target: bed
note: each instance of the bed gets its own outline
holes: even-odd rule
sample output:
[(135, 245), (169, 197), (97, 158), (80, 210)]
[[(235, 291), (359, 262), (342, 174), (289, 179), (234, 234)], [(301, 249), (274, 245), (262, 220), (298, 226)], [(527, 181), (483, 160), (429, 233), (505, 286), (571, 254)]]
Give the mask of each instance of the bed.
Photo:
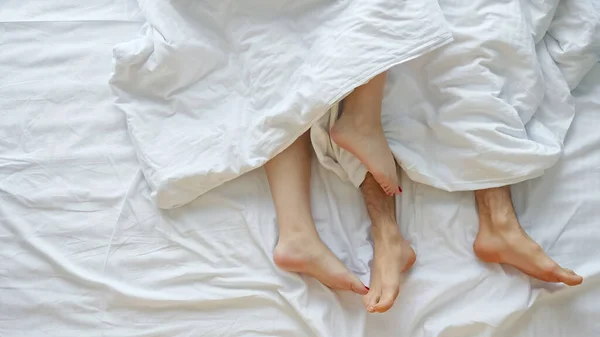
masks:
[[(600, 133), (595, 131), (600, 122), (600, 64), (596, 64), (572, 93), (577, 111), (567, 134), (563, 156), (541, 177), (513, 185), (513, 201), (524, 229), (558, 262), (573, 269), (586, 278), (581, 286), (570, 288), (534, 282), (511, 268), (480, 263), (470, 249), (478, 226), (472, 192), (445, 192), (411, 180), (403, 173), (401, 181), (404, 193), (397, 200), (401, 230), (417, 250), (418, 261), (406, 276), (398, 300), (388, 314), (367, 315), (358, 296), (333, 292), (311, 279), (281, 271), (272, 264), (271, 253), (277, 238), (275, 215), (264, 171), (258, 168), (213, 189), (187, 204), (170, 210), (157, 207), (128, 133), (125, 116), (117, 107), (108, 82), (113, 71), (113, 50), (116, 45), (138, 38), (146, 20), (134, 0), (115, 0), (50, 2), (5, 0), (0, 6), (0, 256), (0, 337), (78, 336), (313, 336), (317, 337), (408, 336), (515, 336), (584, 337), (600, 335), (600, 228), (598, 209), (600, 202)], [(320, 235), (337, 256), (366, 282), (373, 251), (369, 239), (369, 222), (362, 198), (356, 188), (314, 160), (312, 182), (313, 211)]]

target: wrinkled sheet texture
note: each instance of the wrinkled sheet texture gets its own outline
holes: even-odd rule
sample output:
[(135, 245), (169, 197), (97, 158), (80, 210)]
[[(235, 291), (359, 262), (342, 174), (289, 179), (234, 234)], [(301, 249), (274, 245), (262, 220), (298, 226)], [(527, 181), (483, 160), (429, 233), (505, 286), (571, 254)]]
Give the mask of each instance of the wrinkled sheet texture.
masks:
[[(418, 262), (406, 277), (396, 306), (385, 315), (366, 315), (359, 297), (344, 293), (333, 293), (314, 280), (278, 270), (271, 262), (271, 252), (277, 237), (275, 215), (263, 169), (257, 169), (214, 188), (181, 207), (164, 211), (156, 207), (155, 188), (147, 179), (146, 168), (128, 129), (127, 115), (116, 106), (108, 82), (114, 69), (113, 51), (136, 40), (141, 53), (149, 33), (146, 11), (136, 1), (116, 0), (41, 2), (36, 1), (4, 0), (0, 5), (0, 245), (0, 335), (4, 337), (79, 336), (226, 336), (331, 337), (402, 336), (587, 337), (600, 335), (596, 322), (600, 311), (600, 223), (597, 216), (600, 182), (600, 66), (596, 63), (581, 79), (557, 65), (560, 75), (549, 80), (577, 84), (570, 94), (574, 115), (564, 138), (564, 150), (540, 177), (513, 185), (515, 206), (525, 229), (557, 260), (587, 277), (583, 286), (568, 289), (536, 283), (508, 267), (481, 264), (473, 255), (471, 245), (478, 226), (472, 192), (447, 192), (415, 181), (402, 173), (403, 196), (396, 198), (400, 228), (418, 252)], [(321, 237), (344, 262), (366, 282), (372, 255), (368, 218), (359, 191), (315, 159), (313, 163), (312, 189), (313, 211)], [(327, 112), (323, 96), (319, 112), (296, 109), (299, 123)], [(429, 59), (420, 58), (401, 65), (404, 70)], [(388, 90), (401, 80), (394, 67)], [(171, 91), (172, 98), (185, 93), (187, 86)], [(565, 54), (560, 64), (568, 64), (572, 56)], [(545, 11), (527, 14), (539, 19)], [(142, 95), (138, 99), (152, 101), (152, 96)], [(546, 38), (535, 34), (538, 45)], [(473, 16), (483, 7), (474, 5)], [(464, 66), (475, 66), (469, 58)]]

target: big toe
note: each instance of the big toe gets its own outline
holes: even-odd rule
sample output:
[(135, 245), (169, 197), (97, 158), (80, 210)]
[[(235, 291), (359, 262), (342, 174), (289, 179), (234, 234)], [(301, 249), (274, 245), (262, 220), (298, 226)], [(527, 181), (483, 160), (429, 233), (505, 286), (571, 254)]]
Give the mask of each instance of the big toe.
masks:
[(370, 313), (374, 313), (376, 312), (376, 308), (378, 301), (379, 295), (373, 295), (367, 300), (365, 304), (366, 310)]
[(368, 292), (363, 298), (363, 303), (365, 307), (368, 312), (375, 312), (375, 307), (380, 298), (381, 293), (377, 285), (372, 285), (371, 289)]
[(581, 284), (583, 281), (583, 277), (577, 274), (573, 271), (569, 269), (561, 268), (557, 273), (557, 278), (562, 282), (570, 286), (575, 286)]
[(367, 287), (356, 276), (350, 273), (349, 278), (350, 286), (350, 290), (360, 295), (367, 295), (369, 291)]
[(398, 295), (399, 291), (399, 286), (388, 286), (390, 287), (385, 287), (382, 293), (381, 299), (379, 301), (375, 306), (375, 311), (381, 313), (388, 311), (393, 305)]

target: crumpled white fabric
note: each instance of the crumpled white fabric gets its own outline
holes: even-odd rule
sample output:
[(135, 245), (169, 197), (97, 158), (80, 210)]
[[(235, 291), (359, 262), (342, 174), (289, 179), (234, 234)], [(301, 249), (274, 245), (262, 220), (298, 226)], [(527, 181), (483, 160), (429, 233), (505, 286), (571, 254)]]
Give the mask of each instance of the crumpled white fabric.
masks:
[[(389, 71), (383, 104), (382, 120), (386, 136), (396, 159), (412, 180), (449, 191), (481, 189), (513, 184), (542, 175), (544, 171), (556, 163), (562, 152), (564, 138), (574, 116), (575, 110), (570, 92), (600, 59), (600, 21), (591, 1), (581, 0), (543, 1), (505, 1), (501, 3), (486, 0), (470, 1), (439, 0), (440, 6), (455, 38), (453, 42), (417, 59), (394, 67)], [(321, 163), (358, 187), (363, 180), (366, 170), (360, 162), (328, 139), (328, 132), (339, 113), (333, 108), (329, 116), (324, 116), (311, 131), (312, 140)]]
[(126, 114), (129, 134), (154, 198), (160, 208), (172, 208), (185, 204), (214, 187), (262, 165), (285, 148), (327, 112), (330, 106), (353, 89), (388, 68), (419, 56), (448, 42), (453, 39), (436, 1), (361, 0), (284, 2), (271, 0), (251, 1), (235, 0), (187, 1), (167, 1), (139, 0), (140, 7), (148, 23), (141, 38), (118, 46), (114, 50), (115, 70), (110, 82), (117, 97), (117, 104)]

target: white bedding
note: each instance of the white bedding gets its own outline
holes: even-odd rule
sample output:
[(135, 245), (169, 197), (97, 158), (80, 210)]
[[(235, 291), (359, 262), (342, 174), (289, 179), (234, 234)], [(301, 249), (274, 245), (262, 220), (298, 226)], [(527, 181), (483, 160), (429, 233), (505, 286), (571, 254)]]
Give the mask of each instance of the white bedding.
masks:
[[(148, 22), (143, 36), (115, 48), (115, 71), (111, 82), (118, 98), (117, 104), (126, 114), (130, 136), (157, 205), (166, 209), (183, 205), (215, 187), (261, 165), (281, 151), (319, 119), (328, 128), (327, 108), (374, 75), (391, 67), (382, 114), (387, 138), (397, 159), (412, 180), (449, 191), (473, 190), (512, 184), (537, 177), (554, 165), (562, 153), (564, 138), (575, 112), (570, 92), (600, 58), (600, 18), (590, 0), (565, 0), (539, 3), (531, 0), (488, 1), (451, 0), (407, 2), (388, 0), (311, 1), (306, 3), (266, 1), (250, 5), (241, 0), (211, 1), (200, 4), (193, 0), (173, 2), (141, 1), (141, 8)], [(366, 172), (342, 161), (335, 157), (357, 187)], [(317, 152), (328, 152), (329, 142), (315, 142)]]
[[(596, 65), (573, 92), (576, 115), (566, 136), (563, 157), (541, 177), (516, 185), (513, 190), (515, 205), (524, 227), (554, 258), (587, 278), (582, 286), (568, 289), (533, 283), (515, 270), (479, 263), (470, 249), (477, 225), (472, 195), (467, 192), (448, 193), (402, 178), (403, 196), (397, 199), (400, 225), (417, 250), (418, 260), (403, 285), (397, 304), (387, 315), (366, 315), (358, 295), (331, 292), (313, 280), (277, 270), (270, 260), (277, 233), (274, 212), (264, 173), (260, 168), (214, 189), (188, 204), (175, 210), (158, 210), (129, 139), (124, 115), (116, 108), (107, 83), (112, 69), (112, 47), (137, 37), (144, 20), (133, 1), (100, 0), (91, 5), (75, 0), (48, 3), (10, 0), (0, 4), (0, 218), (0, 337), (78, 336), (275, 336), (279, 337), (448, 336), (585, 337), (600, 335), (597, 318), (600, 313), (600, 225), (596, 212), (600, 201), (600, 134), (595, 130), (600, 121), (600, 65)], [(316, 221), (323, 239), (343, 261), (366, 281), (372, 252), (368, 237), (368, 220), (359, 191), (314, 161), (313, 204)]]
[(436, 1), (356, 0), (339, 1), (319, 0), (298, 2), (227, 0), (210, 0), (200, 4), (194, 0), (178, 1), (139, 1), (148, 23), (143, 36), (115, 48), (115, 71), (111, 82), (118, 98), (117, 104), (126, 113), (129, 131), (144, 173), (160, 208), (178, 207), (221, 184), (260, 166), (287, 147), (319, 119), (332, 104), (359, 85), (392, 66), (417, 57), (450, 41), (451, 36)]
[[(397, 160), (412, 180), (449, 191), (467, 191), (509, 185), (537, 177), (555, 164), (562, 154), (564, 138), (575, 113), (573, 98), (569, 93), (600, 59), (600, 17), (589, 0), (563, 0), (539, 4), (533, 1), (506, 1), (501, 4), (494, 1), (453, 1), (439, 0), (440, 5), (454, 37), (454, 41), (423, 56), (394, 67), (389, 71), (382, 112), (384, 131)], [(345, 180), (350, 180), (356, 187), (362, 183), (366, 169), (358, 160), (329, 140), (328, 130), (335, 122), (338, 112), (323, 116), (312, 132), (313, 144), (322, 163)]]

